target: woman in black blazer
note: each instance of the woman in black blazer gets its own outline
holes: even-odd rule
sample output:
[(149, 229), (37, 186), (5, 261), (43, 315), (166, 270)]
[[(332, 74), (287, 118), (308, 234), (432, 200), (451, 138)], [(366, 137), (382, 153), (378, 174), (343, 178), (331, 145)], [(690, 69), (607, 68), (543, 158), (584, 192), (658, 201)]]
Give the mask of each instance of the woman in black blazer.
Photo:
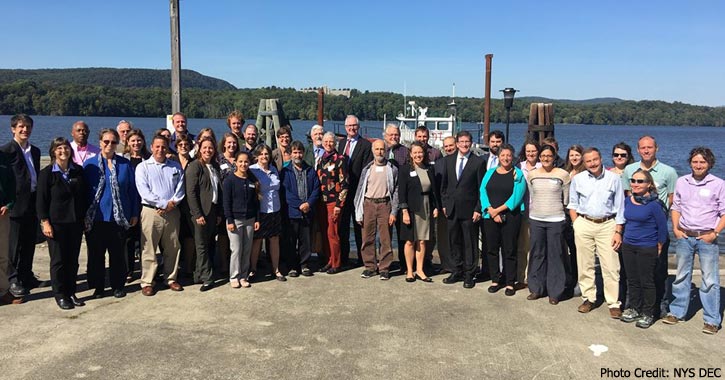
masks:
[(222, 205), (222, 191), (221, 178), (217, 161), (216, 145), (211, 138), (202, 138), (198, 145), (197, 159), (193, 161), (187, 166), (185, 176), (186, 196), (194, 227), (194, 237), (196, 248), (196, 264), (194, 274), (194, 281), (202, 283), (200, 291), (207, 291), (213, 287), (213, 261), (210, 256), (215, 239), (217, 225), (223, 214)]
[[(406, 282), (413, 282), (417, 279), (427, 282), (433, 282), (424, 272), (423, 267), (426, 248), (426, 242), (430, 240), (433, 232), (432, 227), (432, 219), (438, 217), (439, 197), (436, 192), (435, 175), (434, 169), (426, 164), (425, 159), (427, 155), (425, 146), (418, 142), (412, 142), (410, 149), (410, 164), (402, 166), (399, 172), (399, 206), (401, 210), (402, 220), (400, 231), (400, 239), (405, 241), (404, 249), (407, 267)], [(413, 267), (414, 257), (416, 262), (416, 271), (414, 276)]]
[(37, 182), (37, 196), (36, 203), (37, 211), (43, 233), (47, 239), (50, 256), (50, 272), (52, 289), (57, 303), (60, 308), (65, 310), (72, 309), (76, 306), (83, 306), (84, 302), (75, 297), (77, 274), (79, 266), (78, 262), (85, 215), (87, 208), (87, 188), (83, 173), (83, 169), (72, 161), (72, 149), (67, 139), (60, 137), (53, 140), (50, 147), (49, 153), (52, 163), (40, 171)]

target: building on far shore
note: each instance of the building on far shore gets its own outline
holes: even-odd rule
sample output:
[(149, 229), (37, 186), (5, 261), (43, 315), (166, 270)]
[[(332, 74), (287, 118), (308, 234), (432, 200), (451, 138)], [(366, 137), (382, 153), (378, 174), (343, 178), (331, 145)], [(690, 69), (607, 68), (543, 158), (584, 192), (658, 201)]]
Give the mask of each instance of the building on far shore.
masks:
[[(325, 95), (346, 96), (344, 97), (351, 98), (351, 89), (347, 88), (341, 89), (331, 89), (326, 85), (321, 87), (323, 90)], [(303, 92), (318, 92), (319, 87), (311, 87), (309, 88), (304, 88), (297, 90)]]

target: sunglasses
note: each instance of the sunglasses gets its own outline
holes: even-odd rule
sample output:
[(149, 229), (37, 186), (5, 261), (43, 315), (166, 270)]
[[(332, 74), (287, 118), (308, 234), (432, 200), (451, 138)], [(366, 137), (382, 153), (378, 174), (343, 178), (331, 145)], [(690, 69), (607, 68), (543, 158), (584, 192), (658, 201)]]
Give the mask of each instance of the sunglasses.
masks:
[(630, 183), (641, 184), (645, 183), (649, 183), (649, 181), (645, 179), (639, 179), (631, 178), (630, 181)]
[(626, 153), (614, 153), (611, 155), (615, 158), (627, 158), (628, 156), (628, 154)]
[(113, 144), (114, 145), (118, 144), (118, 141), (114, 140), (102, 140), (102, 143), (105, 145), (109, 145)]

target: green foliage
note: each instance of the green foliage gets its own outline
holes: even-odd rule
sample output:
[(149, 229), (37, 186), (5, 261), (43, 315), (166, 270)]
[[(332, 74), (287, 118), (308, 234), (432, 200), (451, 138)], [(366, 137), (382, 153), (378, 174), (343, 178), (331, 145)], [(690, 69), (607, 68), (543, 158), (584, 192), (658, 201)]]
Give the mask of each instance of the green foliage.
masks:
[[(0, 114), (24, 113), (46, 115), (149, 117), (162, 117), (171, 111), (171, 97), (169, 87), (118, 87), (98, 85), (44, 82), (24, 79), (4, 84), (0, 81)], [(555, 106), (555, 124), (649, 125), (676, 125), (725, 126), (725, 107), (709, 107), (659, 101), (627, 101), (612, 99), (603, 99), (601, 103), (589, 101), (551, 100), (539, 98), (517, 98), (511, 111), (511, 123), (527, 123), (530, 102), (553, 102)], [(316, 120), (317, 104), (317, 94), (300, 92), (292, 88), (266, 87), (268, 88), (216, 90), (193, 88), (186, 86), (182, 94), (182, 110), (191, 118), (225, 118), (228, 113), (236, 109), (242, 111), (246, 117), (251, 119), (256, 117), (260, 98), (278, 98), (282, 103), (289, 120), (301, 119)], [(332, 120), (343, 120), (346, 114), (354, 114), (363, 120), (382, 120), (384, 116), (390, 121), (401, 112), (405, 104), (403, 95), (387, 92), (361, 92), (353, 89), (351, 98), (340, 96), (325, 96), (325, 119)], [(483, 101), (479, 98), (456, 98), (458, 117), (463, 121), (475, 122), (483, 120)], [(429, 116), (442, 116), (447, 110), (450, 97), (408, 97), (422, 106), (429, 107)], [(506, 116), (502, 100), (494, 98), (491, 102), (491, 122), (505, 122)]]

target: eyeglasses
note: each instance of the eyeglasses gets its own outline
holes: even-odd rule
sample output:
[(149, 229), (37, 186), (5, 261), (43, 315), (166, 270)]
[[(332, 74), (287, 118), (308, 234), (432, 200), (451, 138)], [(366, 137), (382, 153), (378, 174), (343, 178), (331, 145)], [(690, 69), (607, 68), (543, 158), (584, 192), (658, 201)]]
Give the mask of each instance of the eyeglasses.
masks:
[(118, 141), (114, 140), (102, 140), (102, 143), (105, 145), (114, 145), (118, 144)]
[(628, 153), (614, 153), (611, 155), (615, 158), (626, 158), (628, 157)]
[(348, 127), (359, 126), (359, 124), (346, 124), (345, 127)]
[(630, 181), (630, 183), (637, 184), (649, 183), (649, 181), (645, 179), (639, 179), (631, 178)]

